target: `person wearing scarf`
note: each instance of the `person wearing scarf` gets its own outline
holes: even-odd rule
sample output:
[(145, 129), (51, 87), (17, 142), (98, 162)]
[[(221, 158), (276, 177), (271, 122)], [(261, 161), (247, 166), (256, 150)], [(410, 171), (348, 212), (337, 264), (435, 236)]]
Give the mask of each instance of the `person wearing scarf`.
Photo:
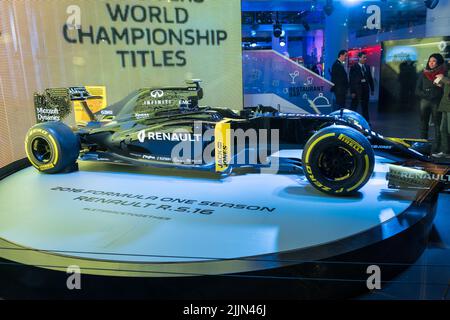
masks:
[(436, 78), (446, 74), (443, 55), (436, 53), (430, 56), (425, 69), (419, 77), (416, 87), (416, 94), (420, 99), (420, 130), (422, 139), (429, 139), (428, 134), (430, 114), (435, 125), (435, 139), (433, 144), (432, 153), (438, 152), (438, 147), (440, 144), (440, 133), (439, 126), (441, 122), (442, 114), (438, 109), (441, 100), (443, 96), (443, 88), (434, 84)]

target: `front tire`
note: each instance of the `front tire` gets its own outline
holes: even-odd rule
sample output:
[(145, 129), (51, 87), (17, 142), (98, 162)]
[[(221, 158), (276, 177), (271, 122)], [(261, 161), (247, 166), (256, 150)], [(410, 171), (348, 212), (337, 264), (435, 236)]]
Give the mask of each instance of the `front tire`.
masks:
[(367, 183), (374, 169), (374, 153), (370, 143), (364, 135), (352, 128), (344, 126), (334, 125), (320, 130), (313, 135), (307, 142), (303, 151), (302, 160), (305, 175), (311, 184), (317, 189), (328, 194), (341, 196), (354, 194)]
[(35, 168), (44, 173), (58, 173), (66, 170), (74, 166), (79, 155), (80, 147), (79, 139), (68, 126), (60, 122), (47, 122), (37, 124), (30, 129), (27, 134), (25, 140), (25, 148), (28, 159)]

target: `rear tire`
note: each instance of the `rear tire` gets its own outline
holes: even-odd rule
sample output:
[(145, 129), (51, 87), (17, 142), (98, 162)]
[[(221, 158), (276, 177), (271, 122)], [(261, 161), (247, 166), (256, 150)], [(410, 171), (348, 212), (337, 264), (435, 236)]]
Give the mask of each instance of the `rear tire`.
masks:
[(367, 183), (374, 169), (374, 153), (370, 143), (365, 136), (356, 130), (350, 127), (333, 125), (320, 130), (311, 137), (307, 142), (303, 151), (302, 159), (305, 175), (311, 184), (317, 189), (328, 194), (341, 196), (354, 194)]
[(31, 128), (28, 132), (25, 139), (25, 148), (27, 156), (32, 165), (42, 172), (47, 173), (58, 173), (73, 168), (79, 155), (80, 147), (80, 143), (78, 138), (68, 126), (60, 122), (45, 122), (37, 124)]

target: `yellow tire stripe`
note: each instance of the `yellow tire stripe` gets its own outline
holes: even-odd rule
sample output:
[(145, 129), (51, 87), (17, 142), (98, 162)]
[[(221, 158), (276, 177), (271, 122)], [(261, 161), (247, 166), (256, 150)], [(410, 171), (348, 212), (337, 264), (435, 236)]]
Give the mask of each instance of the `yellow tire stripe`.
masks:
[[(347, 192), (350, 192), (354, 190), (360, 186), (364, 181), (368, 175), (369, 173), (369, 157), (367, 154), (364, 156), (365, 168), (364, 173), (361, 179), (352, 187), (348, 189), (347, 188)], [(319, 138), (310, 145), (307, 151), (305, 158), (305, 165), (309, 164), (310, 153), (311, 151), (315, 146), (315, 145), (324, 139), (336, 135), (335, 133), (329, 133)], [(342, 189), (335, 191), (338, 193), (343, 191)]]
[(311, 151), (317, 143), (326, 138), (333, 136), (335, 136), (335, 133), (328, 133), (330, 134), (326, 134), (319, 138), (310, 145), (307, 151), (305, 158), (305, 163), (308, 164), (309, 162), (310, 153)]
[(363, 176), (359, 181), (357, 184), (352, 187), (346, 190), (349, 192), (355, 189), (360, 185), (361, 185), (367, 176), (369, 171), (369, 158), (367, 154), (365, 156), (365, 170)]
[(33, 162), (31, 157), (30, 156), (28, 149), (28, 142), (29, 134), (27, 134), (27, 136), (25, 140), (25, 149), (27, 157), (30, 162), (35, 168), (39, 170), (39, 169), (38, 165)]
[[(43, 138), (50, 138), (46, 141), (50, 140), (54, 151), (54, 159), (51, 164), (55, 167), (59, 159), (59, 154), (58, 147), (55, 140), (52, 136), (48, 131), (43, 129), (38, 129), (44, 131), (48, 134)], [(28, 132), (28, 133), (25, 140), (25, 149), (27, 157), (32, 165), (36, 168), (36, 169), (41, 170), (42, 165), (40, 165), (34, 162), (33, 161), (28, 149), (29, 140), (29, 136), (33, 134), (34, 130), (33, 129)]]

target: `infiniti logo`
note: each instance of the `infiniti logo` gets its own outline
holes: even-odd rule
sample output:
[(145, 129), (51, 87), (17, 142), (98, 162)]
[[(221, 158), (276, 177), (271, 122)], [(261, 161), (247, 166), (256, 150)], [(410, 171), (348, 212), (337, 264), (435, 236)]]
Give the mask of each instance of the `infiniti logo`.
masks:
[(160, 98), (164, 96), (164, 92), (161, 90), (154, 90), (150, 93), (151, 97), (156, 98)]

